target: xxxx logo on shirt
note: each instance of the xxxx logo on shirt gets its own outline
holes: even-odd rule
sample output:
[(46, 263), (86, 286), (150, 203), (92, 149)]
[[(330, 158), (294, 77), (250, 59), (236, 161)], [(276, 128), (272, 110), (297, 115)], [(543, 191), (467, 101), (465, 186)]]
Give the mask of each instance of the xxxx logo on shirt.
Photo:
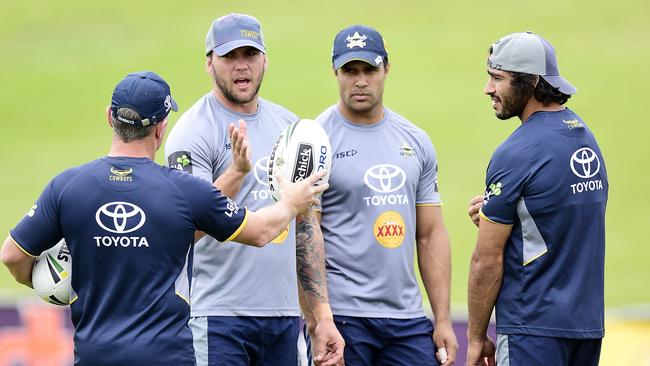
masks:
[(385, 247), (390, 248), (397, 248), (403, 243), (406, 233), (406, 229), (404, 220), (398, 211), (387, 211), (380, 214), (374, 222), (373, 233), (378, 242)]

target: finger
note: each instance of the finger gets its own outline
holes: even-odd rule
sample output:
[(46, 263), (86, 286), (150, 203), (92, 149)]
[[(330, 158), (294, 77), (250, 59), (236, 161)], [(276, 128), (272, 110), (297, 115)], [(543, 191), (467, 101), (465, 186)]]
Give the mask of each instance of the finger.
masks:
[(228, 135), (232, 137), (233, 133), (233, 132), (235, 129), (235, 125), (232, 123), (230, 123), (228, 127)]
[(327, 171), (323, 169), (324, 170), (317, 171), (311, 174), (307, 179), (310, 183), (309, 184), (313, 185), (314, 183), (326, 175)]
[(439, 347), (438, 350), (438, 352), (436, 352), (436, 356), (437, 356), (440, 363), (444, 364), (446, 363), (448, 358), (447, 351), (445, 347)]
[(471, 199), (469, 205), (472, 206), (478, 203), (482, 203), (483, 199), (483, 197), (482, 195), (478, 195)]
[(487, 357), (487, 365), (490, 366), (496, 366), (496, 362), (495, 357), (494, 355)]
[(329, 183), (325, 183), (317, 186), (313, 186), (313, 192), (311, 193), (317, 194), (321, 193), (328, 189), (329, 187)]
[(246, 122), (242, 119), (241, 119), (237, 122), (239, 122), (239, 129), (241, 133), (245, 136), (247, 135), (247, 126)]

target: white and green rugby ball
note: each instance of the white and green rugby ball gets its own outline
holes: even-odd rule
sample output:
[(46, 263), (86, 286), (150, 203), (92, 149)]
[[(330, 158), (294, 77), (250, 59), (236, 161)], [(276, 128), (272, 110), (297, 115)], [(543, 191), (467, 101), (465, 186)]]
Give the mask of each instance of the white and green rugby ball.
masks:
[(308, 119), (301, 119), (286, 127), (277, 138), (268, 161), (268, 169), (269, 189), (274, 200), (279, 202), (280, 198), (279, 185), (274, 175), (280, 173), (287, 181), (296, 182), (303, 180), (315, 172), (325, 169), (328, 173), (316, 182), (316, 186), (328, 182), (332, 163), (332, 152), (328, 135), (318, 122)]
[(55, 305), (64, 306), (69, 304), (76, 299), (76, 295), (73, 290), (71, 285), (72, 269), (72, 258), (70, 253), (64, 240), (62, 240), (53, 247), (43, 252), (35, 261), (32, 271), (32, 282), (35, 293), (41, 298), (47, 302)]

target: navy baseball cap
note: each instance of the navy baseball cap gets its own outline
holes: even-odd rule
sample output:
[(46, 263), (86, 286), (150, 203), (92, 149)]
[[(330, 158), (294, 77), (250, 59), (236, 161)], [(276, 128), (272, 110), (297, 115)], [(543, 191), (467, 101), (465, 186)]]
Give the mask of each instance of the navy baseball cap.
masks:
[(518, 72), (539, 75), (551, 85), (556, 88), (562, 93), (568, 95), (576, 94), (577, 89), (559, 74), (559, 69), (555, 51), (552, 45), (542, 37), (531, 32), (523, 32), (510, 34), (500, 39), (491, 45), (490, 52), (487, 63), (488, 67), (500, 70)]
[[(117, 85), (112, 95), (111, 108), (113, 118), (125, 123), (144, 126), (153, 125), (164, 120), (171, 110), (178, 111), (178, 107), (175, 101), (171, 97), (169, 85), (158, 75), (150, 71), (142, 71), (129, 74), (122, 80)], [(118, 108), (129, 108), (135, 111), (141, 116), (142, 120), (132, 120), (117, 115)]]
[(249, 46), (253, 47), (266, 54), (260, 22), (254, 17), (249, 15), (232, 13), (214, 20), (206, 36), (206, 55), (214, 51), (218, 56), (222, 56), (235, 49), (240, 47)]
[(337, 70), (350, 61), (363, 61), (373, 66), (377, 67), (383, 62), (387, 61), (387, 52), (385, 47), (383, 38), (379, 32), (373, 28), (361, 25), (354, 25), (344, 29), (337, 34), (334, 40), (332, 55), (333, 68)]

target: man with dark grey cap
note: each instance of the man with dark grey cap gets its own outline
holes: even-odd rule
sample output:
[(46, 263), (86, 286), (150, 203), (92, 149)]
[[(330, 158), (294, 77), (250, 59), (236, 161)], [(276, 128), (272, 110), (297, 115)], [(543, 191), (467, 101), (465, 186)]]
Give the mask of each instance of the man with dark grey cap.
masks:
[[(314, 238), (324, 237), (326, 247), (327, 277), (334, 320), (346, 343), (344, 357), (346, 365), (450, 365), (454, 363), (458, 345), (451, 325), (450, 310), (450, 243), (443, 218), (437, 179), (437, 156), (427, 133), (383, 104), (384, 85), (390, 70), (384, 39), (376, 29), (361, 25), (353, 25), (342, 30), (335, 36), (331, 61), (339, 92), (339, 101), (316, 117), (328, 134), (335, 154), (332, 164), (329, 189), (324, 193), (315, 224), (312, 228)], [(419, 270), (435, 320), (435, 327), (425, 314), (414, 264), (416, 250)], [(312, 335), (315, 322), (307, 316), (307, 328)]]
[[(487, 62), (489, 79), (484, 91), (490, 97), (497, 117), (503, 120), (518, 116), (522, 123), (495, 151), (487, 168), (485, 194), (472, 199), (468, 212), (472, 220), (479, 228), (477, 244), (472, 257), (469, 279), (468, 298), (469, 313), (467, 365), (481, 365), (495, 361), (500, 365), (577, 365), (586, 366), (598, 364), (604, 328), (604, 296), (605, 213), (608, 194), (608, 182), (604, 159), (594, 136), (583, 120), (563, 104), (578, 90), (560, 75), (554, 48), (541, 36), (527, 32), (510, 34), (491, 45)], [(489, 319), (496, 306), (497, 345), (486, 335)]]
[(38, 255), (64, 238), (71, 253), (72, 263), (71, 285), (77, 296), (70, 305), (72, 321), (74, 325), (75, 365), (101, 366), (120, 365), (194, 366), (195, 361), (191, 332), (187, 325), (190, 307), (189, 302), (188, 257), (197, 229), (222, 240), (232, 240), (254, 246), (263, 246), (282, 231), (298, 212), (302, 212), (316, 202), (313, 191), (323, 191), (312, 184), (323, 174), (312, 176), (303, 183), (285, 183), (281, 202), (255, 212), (239, 206), (205, 181), (155, 163), (153, 159), (163, 140), (168, 113), (178, 110), (167, 83), (153, 71), (128, 74), (115, 88), (105, 114), (114, 135), (108, 155), (78, 167), (68, 169), (52, 179), (27, 215), (12, 229), (2, 248), (0, 258), (18, 282), (32, 287), (32, 266)]
[[(342, 356), (343, 342), (331, 318), (325, 282), (322, 243), (306, 245), (295, 237), (296, 222), (292, 222), (264, 249), (244, 247), (208, 236), (198, 241), (193, 251), (194, 267), (192, 273), (191, 322), (198, 365), (295, 365), (298, 359), (299, 307), (297, 283), (306, 290), (306, 299), (322, 320), (318, 332), (318, 341), (323, 351), (317, 360), (335, 364)], [(273, 203), (268, 187), (267, 163), (275, 139), (285, 127), (297, 120), (297, 116), (283, 107), (261, 98), (258, 94), (267, 65), (266, 49), (260, 22), (250, 15), (233, 13), (220, 17), (213, 22), (206, 36), (206, 70), (213, 82), (213, 89), (201, 98), (180, 118), (167, 141), (165, 149), (169, 165), (214, 183), (225, 194), (255, 210)], [(312, 215), (299, 215), (298, 224), (309, 220)]]

